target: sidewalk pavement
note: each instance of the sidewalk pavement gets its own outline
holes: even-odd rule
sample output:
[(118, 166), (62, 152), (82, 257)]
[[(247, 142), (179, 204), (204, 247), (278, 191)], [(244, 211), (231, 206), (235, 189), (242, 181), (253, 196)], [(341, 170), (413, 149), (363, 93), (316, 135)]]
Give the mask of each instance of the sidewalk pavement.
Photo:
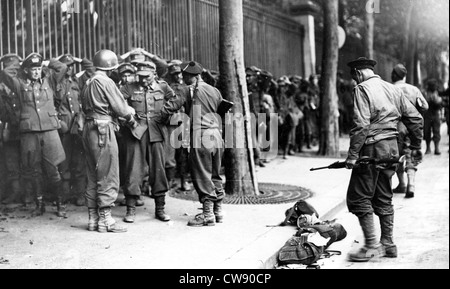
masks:
[[(29, 212), (25, 210), (2, 210), (0, 214), (0, 269), (30, 268), (109, 269), (274, 269), (278, 251), (296, 231), (296, 227), (269, 227), (284, 221), (285, 211), (295, 203), (268, 205), (224, 205), (225, 213), (225, 222), (212, 227), (196, 228), (185, 226), (190, 218), (200, 212), (201, 203), (167, 197), (166, 211), (172, 218), (171, 222), (163, 223), (154, 219), (154, 204), (152, 199), (145, 197), (145, 206), (137, 209), (136, 224), (123, 224), (122, 219), (125, 214), (126, 207), (115, 207), (112, 214), (120, 224), (129, 228), (126, 234), (102, 234), (86, 230), (88, 216), (86, 208), (69, 207), (67, 219), (59, 219), (53, 214), (54, 208), (48, 207), (48, 213), (41, 217), (32, 219), (26, 217)], [(350, 175), (348, 170), (327, 170), (310, 172), (310, 168), (326, 166), (338, 160), (344, 160), (345, 156), (339, 159), (317, 157), (311, 150), (309, 153), (291, 157), (286, 160), (278, 158), (269, 163), (266, 168), (258, 168), (258, 182), (287, 184), (303, 187), (313, 192), (313, 196), (305, 200), (315, 207), (323, 220), (331, 219), (345, 207), (345, 197)], [(341, 149), (345, 152), (349, 142), (348, 138), (342, 138)]]

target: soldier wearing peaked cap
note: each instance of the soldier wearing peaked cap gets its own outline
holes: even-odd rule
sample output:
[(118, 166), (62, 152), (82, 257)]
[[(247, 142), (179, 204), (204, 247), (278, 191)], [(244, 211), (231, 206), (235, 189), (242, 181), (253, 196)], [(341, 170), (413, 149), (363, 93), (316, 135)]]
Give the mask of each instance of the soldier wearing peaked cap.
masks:
[(190, 62), (184, 62), (181, 66), (184, 81), (189, 87), (186, 93), (178, 95), (175, 99), (168, 101), (161, 111), (162, 113), (162, 119), (166, 119), (175, 113), (184, 105), (191, 121), (190, 128), (191, 132), (190, 143), (190, 159), (192, 180), (195, 188), (199, 196), (199, 200), (203, 205), (203, 212), (188, 222), (188, 226), (200, 227), (205, 226), (214, 226), (216, 222), (223, 222), (222, 205), (224, 196), (225, 196), (222, 179), (220, 175), (221, 163), (224, 150), (224, 144), (221, 132), (221, 123), (220, 116), (216, 114), (223, 99), (221, 93), (214, 87), (204, 82), (201, 76), (204, 68), (197, 62), (192, 61)]
[(17, 67), (7, 67), (0, 74), (0, 78), (13, 92), (17, 94), (20, 101), (20, 121), (19, 125), (22, 163), (22, 176), (25, 182), (32, 184), (35, 193), (37, 206), (32, 215), (42, 215), (45, 211), (45, 206), (43, 198), (43, 192), (44, 172), (46, 172), (49, 184), (57, 198), (58, 217), (66, 217), (62, 196), (62, 179), (57, 167), (65, 160), (65, 154), (57, 130), (61, 128), (54, 102), (57, 84), (61, 82), (67, 70), (67, 66), (56, 60), (51, 60), (48, 68), (43, 69), (43, 57), (37, 53), (32, 53), (22, 62), (22, 70), (17, 73)]
[[(21, 187), (20, 172), (20, 137), (19, 132), (20, 110), (20, 102), (15, 92), (14, 92), (4, 83), (0, 81), (0, 147), (3, 147), (0, 151), (2, 161), (0, 178), (5, 181), (6, 188), (5, 193), (7, 192), (0, 201), (5, 204), (9, 204), (19, 200), (19, 196), (24, 204), (26, 203), (26, 196), (22, 195), (22, 190), (26, 187)], [(22, 60), (18, 55), (12, 54), (7, 54), (0, 58), (0, 62), (5, 67), (19, 66)], [(0, 193), (0, 199), (2, 196), (1, 191)]]
[[(412, 156), (420, 161), (423, 123), (423, 118), (414, 106), (405, 96), (401, 89), (383, 80), (373, 71), (377, 61), (365, 58), (360, 58), (349, 63), (352, 77), (358, 84), (353, 90), (354, 106), (354, 126), (350, 133), (350, 146), (346, 163), (347, 169), (353, 169), (347, 193), (347, 204), (349, 211), (358, 217), (365, 239), (365, 245), (356, 252), (349, 254), (349, 261), (366, 262), (379, 255), (392, 258), (397, 257), (397, 248), (393, 241), (394, 209), (392, 202), (393, 193), (391, 188), (392, 178), (396, 169), (396, 165), (364, 166), (355, 167), (356, 161), (362, 157), (381, 159), (400, 157), (397, 141), (398, 133), (398, 123), (401, 119), (410, 132)], [(380, 218), (381, 232), (381, 240), (377, 240), (374, 219), (374, 213)]]
[[(180, 184), (183, 191), (188, 191), (191, 189), (188, 181), (188, 149), (184, 147), (175, 148), (171, 145), (165, 145), (166, 155), (166, 174), (171, 188), (175, 188), (179, 185), (176, 184), (175, 178), (177, 167), (179, 172), (181, 180)], [(179, 60), (173, 60), (169, 62), (168, 73), (166, 76), (166, 80), (170, 87), (174, 90), (175, 94), (181, 94), (187, 87), (183, 80), (181, 66), (182, 62)], [(168, 125), (169, 134), (172, 138), (172, 133), (176, 130), (183, 130), (187, 136), (189, 130), (188, 121), (182, 117), (186, 116), (184, 107), (180, 109), (180, 113), (177, 113), (172, 116)], [(178, 141), (183, 141), (182, 135), (178, 136)]]
[(127, 212), (124, 221), (130, 223), (135, 221), (137, 199), (141, 194), (141, 188), (146, 172), (146, 167), (148, 167), (149, 177), (149, 185), (155, 200), (155, 217), (159, 220), (165, 222), (170, 221), (170, 217), (165, 212), (165, 198), (169, 188), (165, 171), (165, 156), (164, 145), (170, 145), (166, 125), (157, 122), (156, 119), (160, 116), (162, 108), (166, 101), (174, 97), (174, 92), (167, 83), (156, 79), (156, 65), (152, 62), (146, 61), (138, 63), (136, 75), (138, 76), (138, 81), (132, 84), (128, 84), (121, 89), (122, 92), (129, 105), (135, 109), (138, 126), (125, 131), (124, 136), (126, 144), (126, 157), (125, 166), (127, 174), (124, 186), (124, 192), (126, 199)]
[(85, 157), (81, 134), (83, 128), (79, 126), (79, 121), (83, 116), (81, 104), (81, 89), (80, 84), (74, 73), (74, 65), (82, 62), (82, 60), (69, 54), (65, 54), (58, 60), (68, 66), (65, 76), (57, 85), (55, 97), (55, 104), (61, 124), (60, 135), (66, 156), (66, 160), (58, 166), (63, 180), (63, 193), (66, 200), (72, 202), (78, 206), (84, 206), (85, 202), (84, 193), (86, 185), (86, 176)]

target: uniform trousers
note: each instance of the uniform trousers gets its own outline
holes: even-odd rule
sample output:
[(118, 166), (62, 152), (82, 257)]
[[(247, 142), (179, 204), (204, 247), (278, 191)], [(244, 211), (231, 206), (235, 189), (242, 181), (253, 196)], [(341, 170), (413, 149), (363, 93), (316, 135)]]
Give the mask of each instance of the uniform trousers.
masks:
[[(392, 201), (393, 196), (392, 185), (392, 179), (397, 168), (394, 164), (386, 167), (371, 165), (358, 166), (353, 169), (347, 193), (347, 204), (349, 211), (358, 217), (362, 217), (368, 214), (374, 213), (379, 216), (393, 215), (394, 211)], [(367, 157), (380, 159), (391, 158), (395, 158), (399, 156), (397, 144), (397, 139), (390, 139), (380, 141), (374, 144), (364, 145), (360, 153), (360, 157)]]

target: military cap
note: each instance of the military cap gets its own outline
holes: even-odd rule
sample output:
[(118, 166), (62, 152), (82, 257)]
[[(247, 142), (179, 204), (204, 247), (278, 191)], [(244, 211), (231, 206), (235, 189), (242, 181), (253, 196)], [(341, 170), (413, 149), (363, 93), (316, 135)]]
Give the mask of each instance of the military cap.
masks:
[(40, 67), (42, 66), (43, 58), (40, 54), (36, 53), (32, 53), (23, 61), (22, 66), (23, 68)]
[(129, 63), (121, 63), (123, 64), (119, 65), (118, 70), (119, 74), (122, 74), (126, 72), (135, 73), (136, 71), (136, 67)]
[(266, 78), (271, 79), (273, 78), (273, 74), (268, 71), (264, 71), (266, 70), (262, 71), (261, 72), (261, 76), (265, 77)]
[(137, 64), (137, 69), (136, 74), (140, 76), (149, 76), (153, 71), (153, 74), (156, 70), (156, 66), (153, 62), (149, 61), (145, 61)]
[(293, 84), (291, 82), (287, 76), (283, 76), (279, 78), (277, 82), (280, 85), (289, 85)]
[(189, 61), (191, 62), (183, 62), (181, 65), (181, 69), (183, 73), (188, 73), (194, 75), (198, 75), (202, 73), (203, 72), (203, 68), (202, 65), (197, 62), (193, 61)]
[(247, 67), (246, 70), (246, 74), (249, 75), (257, 75), (261, 73), (261, 69), (260, 69), (255, 66), (250, 66), (252, 67)]
[(173, 74), (181, 73), (182, 71), (180, 66), (175, 64), (171, 65), (169, 65), (168, 72), (168, 73), (172, 75)]
[(139, 63), (145, 62), (146, 60), (146, 56), (140, 53), (131, 53), (129, 57), (129, 62), (135, 65), (137, 65)]
[(78, 63), (71, 54), (66, 54), (62, 56), (59, 60), (61, 62), (67, 65), (68, 66), (75, 64), (73, 63)]
[(361, 57), (356, 60), (349, 62), (348, 65), (351, 69), (372, 69), (372, 71), (377, 64), (378, 63), (374, 60), (373, 60), (363, 57)]
[(402, 79), (407, 75), (407, 71), (406, 67), (402, 64), (397, 64), (393, 69), (393, 73), (394, 73), (401, 79)]
[(6, 54), (0, 58), (0, 62), (2, 62), (6, 68), (7, 67), (12, 65), (19, 64), (23, 61), (18, 55), (14, 54)]

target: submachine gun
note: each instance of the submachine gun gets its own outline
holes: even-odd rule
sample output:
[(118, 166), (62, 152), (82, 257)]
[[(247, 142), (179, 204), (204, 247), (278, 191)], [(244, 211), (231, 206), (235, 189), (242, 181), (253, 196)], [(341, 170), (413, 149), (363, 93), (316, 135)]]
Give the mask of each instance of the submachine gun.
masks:
[[(367, 157), (363, 157), (356, 161), (355, 167), (367, 165), (374, 165), (391, 164), (395, 164), (404, 163), (405, 161), (405, 156), (402, 156), (397, 158), (379, 159)], [(311, 168), (310, 171), (314, 171), (328, 169), (341, 169), (346, 168), (346, 162), (339, 162), (339, 161), (325, 167), (315, 168)]]

